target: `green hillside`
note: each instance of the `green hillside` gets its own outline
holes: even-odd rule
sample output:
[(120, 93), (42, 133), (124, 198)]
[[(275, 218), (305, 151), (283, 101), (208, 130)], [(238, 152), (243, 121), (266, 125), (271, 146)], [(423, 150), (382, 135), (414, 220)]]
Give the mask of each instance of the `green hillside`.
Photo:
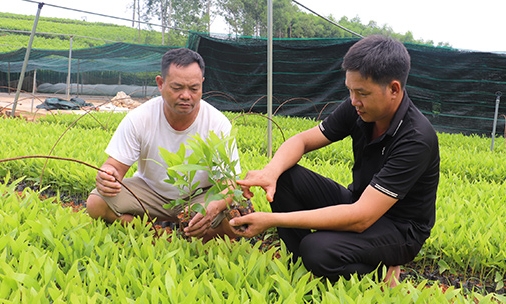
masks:
[[(131, 27), (105, 23), (95, 23), (70, 19), (40, 17), (37, 27), (37, 34), (33, 42), (32, 48), (43, 49), (69, 49), (70, 36), (73, 36), (73, 49), (87, 48), (115, 42), (120, 42), (146, 44), (161, 44), (162, 38), (161, 32), (153, 30), (143, 30), (139, 31)], [(22, 15), (7, 13), (0, 13), (0, 53), (13, 51), (27, 46), (35, 17), (35, 16)], [(186, 37), (171, 37), (171, 45), (182, 46), (186, 43)]]

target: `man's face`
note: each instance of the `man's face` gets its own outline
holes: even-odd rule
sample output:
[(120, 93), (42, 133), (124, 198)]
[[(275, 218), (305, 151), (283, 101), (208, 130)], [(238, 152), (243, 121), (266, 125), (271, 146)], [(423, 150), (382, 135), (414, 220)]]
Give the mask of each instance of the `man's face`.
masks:
[(185, 67), (178, 66), (171, 64), (167, 71), (168, 72), (164, 80), (160, 75), (156, 77), (158, 88), (164, 100), (164, 107), (168, 110), (170, 114), (182, 115), (191, 114), (196, 109), (198, 109), (202, 95), (203, 78), (201, 69), (197, 63), (193, 63)]
[(385, 86), (377, 84), (369, 78), (363, 78), (358, 71), (347, 71), (345, 83), (349, 91), (351, 102), (358, 114), (364, 122), (377, 122), (382, 121), (389, 122), (393, 116), (397, 108), (397, 105), (394, 101), (390, 85)]

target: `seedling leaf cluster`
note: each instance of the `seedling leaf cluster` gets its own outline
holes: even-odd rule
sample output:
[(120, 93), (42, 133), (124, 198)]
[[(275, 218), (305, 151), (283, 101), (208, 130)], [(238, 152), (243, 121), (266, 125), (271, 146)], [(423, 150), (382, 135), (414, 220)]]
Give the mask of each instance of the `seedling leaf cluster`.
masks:
[[(66, 197), (86, 197), (94, 185), (95, 171), (75, 163), (48, 161), (40, 191), (21, 186), (37, 184), (45, 161), (40, 159), (27, 159), (0, 164), (0, 297), (3, 303), (113, 303), (136, 302), (165, 303), (289, 303), (384, 302), (431, 303), (505, 303), (506, 257), (505, 239), (506, 231), (504, 200), (506, 196), (506, 147), (504, 139), (497, 137), (494, 151), (490, 151), (490, 138), (439, 133), (441, 152), (441, 180), (437, 198), (436, 225), (413, 264), (402, 267), (404, 272), (413, 273), (391, 290), (372, 275), (333, 283), (312, 276), (300, 262), (293, 263), (283, 243), (263, 249), (261, 240), (212, 240), (203, 245), (200, 241), (188, 242), (171, 233), (156, 239), (146, 218), (136, 219), (132, 225), (107, 224), (91, 220), (84, 209), (74, 213), (71, 208), (62, 208), (61, 193)], [(0, 131), (5, 135), (0, 143), (0, 158), (4, 159), (22, 155), (45, 154), (52, 150), (52, 155), (77, 159), (100, 166), (107, 157), (103, 151), (124, 114), (94, 113), (92, 118), (83, 118), (54, 146), (61, 135), (78, 116), (70, 115), (54, 115), (33, 123), (18, 119), (4, 119), (0, 121)], [(242, 173), (261, 168), (266, 164), (266, 121), (260, 117), (237, 117), (236, 113), (227, 113), (238, 131), (235, 135), (241, 161)], [(309, 153), (301, 160), (301, 164), (346, 185), (351, 179), (350, 140)], [(287, 138), (318, 123), (312, 120), (277, 116), (277, 121)], [(263, 190), (254, 188), (253, 204), (258, 211), (271, 211)], [(273, 151), (283, 142), (282, 136), (274, 129), (273, 136)], [(449, 280), (455, 277), (459, 282), (435, 281), (427, 272)], [(54, 195), (47, 195), (49, 189)]]
[[(181, 197), (166, 205), (166, 207), (171, 208), (182, 206), (191, 210), (205, 214), (205, 208), (210, 201), (221, 200), (231, 196), (233, 202), (239, 204), (243, 201), (241, 189), (238, 188), (236, 181), (238, 175), (239, 159), (233, 159), (233, 152), (236, 148), (235, 139), (235, 129), (228, 135), (221, 134), (217, 135), (214, 131), (210, 131), (207, 137), (203, 138), (200, 134), (193, 135), (186, 143), (182, 143), (177, 152), (171, 152), (162, 147), (159, 148), (161, 156), (166, 165), (167, 178), (166, 182), (175, 186), (178, 190)], [(203, 191), (199, 181), (194, 179), (199, 171), (204, 172), (207, 176), (207, 180), (210, 186), (205, 194), (205, 205), (193, 204), (192, 200), (195, 196), (200, 195)]]

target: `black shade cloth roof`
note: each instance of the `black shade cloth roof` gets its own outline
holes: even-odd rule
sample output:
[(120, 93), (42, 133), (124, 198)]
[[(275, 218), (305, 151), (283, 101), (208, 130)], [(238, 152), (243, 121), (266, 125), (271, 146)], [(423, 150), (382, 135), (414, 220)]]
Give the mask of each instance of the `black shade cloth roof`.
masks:
[[(114, 43), (91, 48), (71, 50), (71, 73), (97, 71), (141, 72), (155, 72), (160, 71), (160, 61), (163, 54), (168, 50), (176, 47), (165, 46), (143, 45), (123, 43)], [(31, 49), (28, 63), (26, 71), (39, 70), (47, 70), (59, 72), (68, 72), (68, 64), (69, 50), (53, 50)], [(4, 72), (17, 73), (21, 72), (24, 59), (26, 52), (26, 48), (22, 48), (12, 52), (0, 53), (0, 71)]]

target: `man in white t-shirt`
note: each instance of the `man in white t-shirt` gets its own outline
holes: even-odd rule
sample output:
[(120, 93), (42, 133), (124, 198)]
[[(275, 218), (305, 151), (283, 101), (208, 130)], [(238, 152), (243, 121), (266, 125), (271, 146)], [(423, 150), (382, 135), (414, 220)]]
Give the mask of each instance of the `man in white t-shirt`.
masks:
[[(184, 48), (169, 50), (162, 58), (162, 76), (157, 76), (156, 80), (161, 96), (153, 98), (128, 113), (119, 125), (105, 151), (109, 156), (96, 176), (96, 187), (91, 193), (86, 203), (88, 213), (93, 218), (100, 218), (108, 222), (119, 220), (129, 222), (136, 216), (143, 216), (145, 211), (136, 199), (139, 198), (151, 217), (161, 221), (177, 222), (177, 214), (181, 209), (166, 209), (162, 206), (179, 197), (179, 192), (174, 186), (164, 181), (167, 177), (165, 168), (159, 165), (163, 161), (159, 154), (159, 147), (175, 153), (181, 145), (197, 133), (205, 139), (211, 130), (218, 134), (230, 135), (231, 123), (220, 111), (201, 99), (205, 67), (202, 57), (194, 51)], [(224, 200), (210, 202), (207, 206), (205, 215), (197, 214), (190, 222), (184, 233), (189, 236), (200, 237), (205, 241), (217, 235), (235, 236), (224, 217), (223, 213), (229, 202)], [(200, 181), (199, 187), (204, 188), (210, 186), (206, 174), (202, 174), (195, 179)], [(138, 162), (137, 172), (130, 178), (123, 179), (128, 170), (136, 162)], [(118, 179), (138, 197), (136, 198), (128, 191), (123, 189)], [(238, 159), (238, 153), (236, 148), (231, 158)], [(197, 200), (203, 203), (203, 194)]]

